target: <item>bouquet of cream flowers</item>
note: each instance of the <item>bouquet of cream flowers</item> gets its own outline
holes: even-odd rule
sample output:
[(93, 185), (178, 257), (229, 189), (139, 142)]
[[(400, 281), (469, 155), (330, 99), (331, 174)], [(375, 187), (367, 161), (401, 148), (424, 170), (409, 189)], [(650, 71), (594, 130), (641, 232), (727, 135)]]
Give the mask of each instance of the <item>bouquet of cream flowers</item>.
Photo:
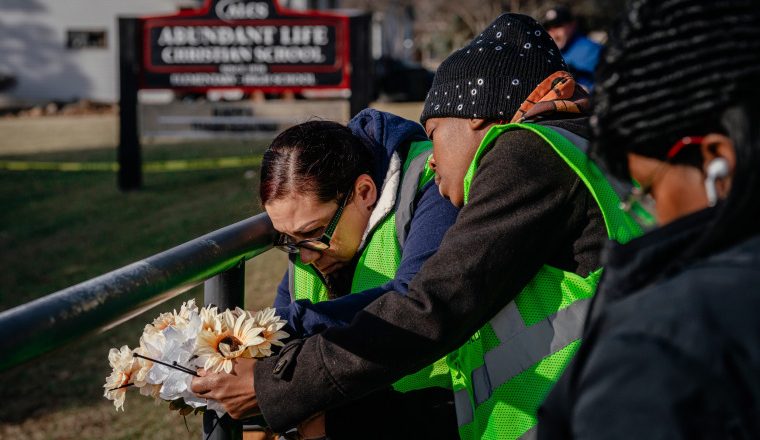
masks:
[(141, 394), (172, 403), (171, 408), (179, 409), (184, 416), (194, 410), (212, 409), (221, 417), (225, 412), (218, 402), (196, 397), (189, 387), (198, 367), (213, 372), (232, 372), (233, 359), (263, 357), (272, 355), (272, 346), (283, 346), (281, 340), (290, 336), (282, 328), (286, 322), (275, 315), (275, 309), (269, 308), (253, 313), (238, 308), (221, 312), (215, 307), (198, 308), (192, 299), (182, 304), (180, 311), (162, 313), (150, 324), (146, 325), (138, 346), (133, 350), (125, 345), (118, 349), (112, 348), (107, 356), (113, 371), (106, 379), (104, 397), (113, 401), (116, 409), (123, 409), (127, 388), (136, 387)]

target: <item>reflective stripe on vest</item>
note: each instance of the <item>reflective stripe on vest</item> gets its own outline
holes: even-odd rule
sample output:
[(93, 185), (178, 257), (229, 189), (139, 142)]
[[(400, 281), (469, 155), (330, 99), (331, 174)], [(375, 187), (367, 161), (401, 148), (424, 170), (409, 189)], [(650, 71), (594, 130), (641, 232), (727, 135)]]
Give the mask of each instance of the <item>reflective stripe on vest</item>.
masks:
[[(528, 331), (515, 304), (511, 303), (489, 322), (494, 331), (503, 343), (485, 354), (485, 364), (473, 372), (474, 401), (479, 405), (489, 399), (496, 388), (551, 354), (558, 351), (581, 337), (582, 328), (591, 299), (581, 299), (534, 325)], [(497, 365), (501, 367), (489, 370), (486, 365)]]
[[(514, 300), (500, 311), (463, 346), (448, 357), (454, 383), (458, 422), (461, 438), (514, 439), (535, 436), (536, 413), (539, 405), (577, 350), (589, 304), (601, 273), (601, 268), (584, 277), (544, 265)], [(465, 201), (468, 201), (470, 185), (480, 160), (497, 137), (509, 129), (527, 129), (542, 137), (582, 180), (600, 207), (609, 238), (624, 242), (640, 234), (638, 226), (619, 208), (619, 197), (598, 169), (585, 156), (586, 141), (575, 135), (564, 137), (553, 128), (531, 124), (509, 124), (490, 128), (481, 144), (465, 177)]]
[[(485, 354), (485, 361), (483, 365), (472, 372), (472, 381), (473, 399), (477, 406), (489, 399), (496, 388), (536, 363), (580, 338), (583, 324), (590, 304), (590, 299), (581, 299), (536, 324), (528, 332), (515, 303), (511, 302), (489, 322), (494, 332), (503, 343)], [(463, 425), (473, 421), (473, 413), (467, 390), (462, 388), (456, 394), (458, 424)], [(488, 369), (487, 365), (497, 365), (501, 368)]]
[[(358, 260), (351, 286), (351, 294), (380, 286), (394, 278), (401, 259), (401, 243), (405, 240), (413, 214), (416, 194), (434, 177), (427, 164), (430, 154), (431, 143), (426, 141), (412, 143), (408, 157), (403, 167), (403, 174), (396, 198), (394, 210), (378, 223)], [(290, 296), (296, 299), (307, 299), (314, 303), (328, 300), (327, 289), (323, 282), (322, 278), (312, 266), (301, 263), (297, 256), (289, 269), (294, 275), (294, 288)], [(403, 392), (435, 386), (451, 389), (450, 374), (444, 358), (436, 362), (415, 373), (402, 378), (393, 385), (396, 390)]]

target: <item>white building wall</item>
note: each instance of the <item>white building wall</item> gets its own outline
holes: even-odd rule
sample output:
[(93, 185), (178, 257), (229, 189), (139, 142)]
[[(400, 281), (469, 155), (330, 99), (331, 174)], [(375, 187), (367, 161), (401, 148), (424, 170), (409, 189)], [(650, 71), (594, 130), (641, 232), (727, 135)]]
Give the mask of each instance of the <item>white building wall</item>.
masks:
[[(118, 15), (137, 16), (170, 13), (177, 10), (177, 5), (192, 3), (184, 0), (0, 0), (0, 70), (8, 71), (16, 76), (18, 85), (4, 93), (10, 97), (27, 102), (43, 102), (55, 100), (89, 99), (99, 101), (114, 102), (118, 100), (118, 34), (117, 19)], [(66, 49), (67, 30), (106, 30), (107, 44), (105, 48)]]

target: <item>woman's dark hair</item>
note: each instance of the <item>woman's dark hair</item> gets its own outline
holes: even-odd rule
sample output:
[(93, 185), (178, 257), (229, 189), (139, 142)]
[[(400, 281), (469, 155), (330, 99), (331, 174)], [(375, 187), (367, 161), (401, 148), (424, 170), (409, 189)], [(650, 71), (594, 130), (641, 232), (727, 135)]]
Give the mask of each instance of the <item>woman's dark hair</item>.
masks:
[(349, 192), (357, 177), (363, 174), (369, 174), (373, 166), (373, 156), (369, 149), (346, 127), (338, 123), (329, 121), (309, 121), (287, 129), (276, 137), (263, 155), (261, 171), (260, 196), (262, 206), (271, 200), (277, 200), (292, 193), (313, 195), (322, 203), (336, 200)]

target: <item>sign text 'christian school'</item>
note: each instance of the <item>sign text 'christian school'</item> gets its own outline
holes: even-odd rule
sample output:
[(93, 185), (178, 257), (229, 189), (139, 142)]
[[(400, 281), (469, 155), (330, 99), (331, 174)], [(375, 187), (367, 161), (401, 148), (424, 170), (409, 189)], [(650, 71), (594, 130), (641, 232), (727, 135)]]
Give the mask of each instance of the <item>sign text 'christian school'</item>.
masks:
[(185, 11), (171, 17), (146, 18), (143, 24), (144, 40), (144, 64), (143, 87), (201, 88), (224, 87), (253, 88), (257, 89), (348, 88), (348, 18), (320, 13), (287, 13), (279, 11), (274, 2), (221, 1), (208, 0), (204, 8), (196, 11)]

